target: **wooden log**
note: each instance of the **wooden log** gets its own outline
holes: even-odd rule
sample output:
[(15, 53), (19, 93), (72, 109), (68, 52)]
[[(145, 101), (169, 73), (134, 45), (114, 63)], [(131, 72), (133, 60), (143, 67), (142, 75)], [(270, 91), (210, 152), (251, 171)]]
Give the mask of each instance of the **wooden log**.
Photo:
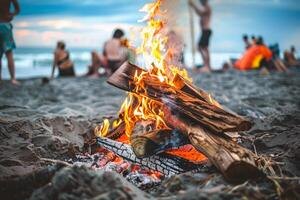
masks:
[(252, 123), (244, 118), (233, 113), (225, 110), (218, 105), (211, 103), (209, 95), (203, 91), (198, 89), (179, 77), (175, 78), (178, 83), (179, 88), (173, 87), (160, 81), (152, 76), (145, 76), (144, 88), (140, 88), (136, 92), (133, 80), (134, 74), (143, 72), (143, 70), (129, 63), (125, 63), (108, 79), (108, 83), (124, 90), (137, 93), (139, 95), (145, 96), (162, 103), (175, 110), (188, 116), (199, 123), (204, 127), (214, 132), (224, 135), (223, 133), (226, 132), (245, 131), (251, 129)]
[(189, 144), (189, 141), (187, 137), (178, 131), (169, 129), (158, 129), (160, 130), (155, 129), (155, 123), (151, 121), (143, 121), (136, 124), (130, 139), (132, 148), (135, 154), (139, 158), (144, 158), (172, 149), (180, 147), (184, 145)]
[(231, 182), (238, 183), (242, 182), (251, 178), (255, 178), (262, 175), (257, 166), (256, 165), (256, 155), (249, 150), (242, 147), (236, 143), (226, 138), (219, 137), (208, 130), (203, 128), (192, 121), (187, 121), (185, 116), (179, 115), (175, 115), (167, 108), (165, 108), (164, 111), (166, 117), (164, 119), (167, 124), (172, 128), (176, 128), (187, 135), (190, 141), (194, 147), (208, 157), (208, 158), (216, 168), (220, 170), (226, 179)]

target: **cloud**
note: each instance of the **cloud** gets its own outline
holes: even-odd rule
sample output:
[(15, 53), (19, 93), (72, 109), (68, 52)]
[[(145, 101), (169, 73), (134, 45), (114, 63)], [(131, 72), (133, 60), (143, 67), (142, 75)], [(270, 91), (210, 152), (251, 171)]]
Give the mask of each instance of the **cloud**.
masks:
[(114, 29), (119, 28), (123, 29), (127, 33), (127, 37), (133, 40), (139, 33), (141, 26), (128, 23), (116, 23), (118, 22), (110, 23), (112, 22), (103, 23), (97, 18), (89, 17), (85, 18), (71, 17), (61, 19), (51, 19), (28, 18), (25, 20), (20, 20), (15, 23), (15, 36), (18, 46), (52, 46), (59, 40), (64, 40), (69, 46), (74, 47), (89, 47), (93, 48), (97, 47), (100, 48), (105, 41), (110, 38)]

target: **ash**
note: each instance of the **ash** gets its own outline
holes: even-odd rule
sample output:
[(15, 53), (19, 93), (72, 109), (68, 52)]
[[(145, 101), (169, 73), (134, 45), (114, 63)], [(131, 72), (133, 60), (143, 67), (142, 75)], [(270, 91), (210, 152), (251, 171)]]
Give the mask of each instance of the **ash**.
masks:
[(78, 155), (73, 159), (66, 160), (67, 162), (74, 165), (79, 167), (84, 166), (91, 169), (96, 171), (103, 170), (109, 172), (116, 172), (121, 175), (127, 180), (139, 188), (139, 189), (148, 191), (152, 189), (161, 184), (165, 177), (161, 174), (148, 169), (143, 168), (130, 162), (123, 159), (115, 155), (114, 153), (104, 149), (100, 149), (98, 153), (92, 154), (87, 154)]

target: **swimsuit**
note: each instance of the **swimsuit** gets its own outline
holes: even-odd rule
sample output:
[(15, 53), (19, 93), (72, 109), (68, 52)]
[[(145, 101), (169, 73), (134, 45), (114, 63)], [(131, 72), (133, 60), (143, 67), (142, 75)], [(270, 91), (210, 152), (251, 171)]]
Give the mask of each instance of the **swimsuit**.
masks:
[(110, 60), (106, 61), (108, 62), (108, 68), (111, 69), (112, 74), (113, 73), (120, 67), (122, 63), (121, 64), (121, 60)]
[(200, 40), (198, 44), (199, 47), (208, 47), (209, 45), (209, 41), (212, 34), (212, 31), (209, 29), (205, 30), (203, 30), (202, 33)]
[(0, 23), (0, 57), (2, 57), (3, 53), (7, 52), (8, 51), (12, 50), (16, 48), (15, 41), (14, 41), (12, 28), (13, 28), (11, 23)]
[(59, 70), (59, 77), (75, 76), (74, 66), (72, 65), (67, 68), (61, 68), (60, 65), (61, 65), (65, 62), (69, 60), (69, 52), (67, 52), (67, 55), (62, 59), (57, 62), (57, 63)]
[(71, 67), (64, 69), (59, 68), (59, 77), (71, 77), (75, 76), (75, 72), (73, 66), (73, 64)]

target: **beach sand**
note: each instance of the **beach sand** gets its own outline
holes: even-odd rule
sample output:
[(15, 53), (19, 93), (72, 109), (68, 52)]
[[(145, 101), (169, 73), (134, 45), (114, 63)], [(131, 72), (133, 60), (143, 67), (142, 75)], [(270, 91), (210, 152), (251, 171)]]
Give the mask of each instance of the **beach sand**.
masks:
[[(41, 78), (21, 80), (21, 86), (13, 86), (7, 80), (0, 85), (0, 186), (39, 170), (49, 167), (49, 163), (45, 163), (41, 158), (46, 158), (66, 161), (84, 150), (84, 141), (92, 135), (95, 125), (100, 124), (104, 117), (115, 116), (126, 94), (122, 91), (107, 84), (105, 78), (95, 79), (77, 78), (56, 79), (44, 84)], [(234, 72), (194, 75), (193, 79), (196, 85), (211, 93), (220, 103), (237, 113), (251, 119), (256, 125), (248, 132), (241, 135), (247, 139), (243, 141), (243, 145), (254, 151), (254, 145), (258, 153), (270, 156), (280, 164), (283, 174), (291, 176), (300, 176), (300, 88), (299, 73), (291, 74), (282, 74), (276, 73), (261, 77), (257, 72), (244, 73), (232, 71)], [(187, 174), (176, 176), (166, 180), (154, 193), (147, 194), (128, 183), (115, 173), (104, 174), (92, 172), (84, 168), (73, 167), (69, 169), (60, 170), (53, 178), (38, 186), (34, 186), (24, 194), (17, 194), (19, 191), (6, 191), (2, 189), (0, 198), (5, 197), (9, 199), (28, 198), (32, 195), (31, 199), (43, 199), (44, 195), (49, 193), (68, 191), (74, 195), (69, 199), (84, 198), (76, 193), (87, 194), (86, 199), (91, 199), (99, 194), (106, 195), (104, 199), (110, 199), (112, 191), (96, 190), (94, 184), (104, 187), (106, 181), (112, 188), (115, 180), (119, 185), (116, 189), (117, 197), (140, 199), (144, 198), (161, 197), (171, 198), (175, 194), (180, 199), (188, 199), (185, 192), (190, 191), (189, 194), (200, 193), (197, 188), (202, 180), (206, 180), (207, 172), (200, 174)], [(83, 181), (80, 187), (66, 184), (72, 176), (92, 181), (90, 185)], [(213, 187), (223, 187), (225, 183), (220, 181), (222, 177), (213, 169), (214, 182)], [(72, 187), (77, 188), (77, 193), (72, 190), (65, 189), (57, 190), (62, 187)], [(56, 181), (63, 175), (68, 175), (60, 184)], [(80, 193), (80, 189), (90, 187), (93, 189), (87, 189)], [(230, 197), (220, 193), (219, 198)], [(124, 192), (124, 187), (129, 188), (130, 192)], [(63, 199), (68, 199), (66, 196), (59, 196)], [(181, 184), (178, 190), (176, 183)], [(52, 185), (46, 184), (52, 180)], [(204, 191), (202, 195), (209, 194)], [(31, 191), (35, 191), (33, 196)]]

